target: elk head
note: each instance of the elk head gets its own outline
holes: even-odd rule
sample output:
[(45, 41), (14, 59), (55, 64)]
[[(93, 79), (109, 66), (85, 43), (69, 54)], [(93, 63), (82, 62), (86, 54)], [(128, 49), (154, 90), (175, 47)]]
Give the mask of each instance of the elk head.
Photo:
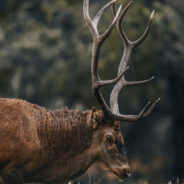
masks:
[[(91, 65), (92, 83), (92, 88), (95, 96), (98, 102), (101, 107), (102, 111), (96, 111), (97, 116), (99, 120), (93, 122), (100, 122), (98, 126), (94, 126), (94, 130), (96, 127), (96, 131), (94, 134), (93, 144), (95, 145), (98, 144), (100, 151), (98, 157), (99, 161), (107, 168), (121, 179), (123, 179), (130, 175), (130, 170), (124, 149), (124, 143), (122, 135), (120, 131), (120, 121), (134, 121), (142, 119), (148, 116), (153, 110), (155, 106), (161, 99), (157, 99), (151, 106), (151, 102), (148, 102), (138, 115), (126, 115), (120, 114), (118, 104), (118, 99), (119, 93), (124, 87), (139, 85), (147, 83), (153, 80), (154, 76), (149, 79), (141, 81), (127, 81), (125, 78), (125, 74), (128, 69), (128, 62), (132, 52), (132, 49), (139, 45), (145, 39), (149, 32), (154, 14), (154, 10), (152, 13), (149, 20), (148, 25), (145, 31), (141, 37), (135, 41), (130, 41), (127, 37), (122, 27), (122, 22), (123, 18), (131, 4), (131, 1), (122, 11), (122, 5), (116, 11), (116, 0), (112, 0), (101, 9), (92, 20), (89, 14), (89, 0), (84, 0), (83, 10), (84, 14), (84, 18), (88, 26), (93, 37), (92, 61)], [(98, 74), (98, 63), (100, 51), (101, 47), (103, 43), (107, 38), (115, 25), (120, 35), (124, 45), (124, 52), (121, 61), (119, 65), (117, 77), (114, 79), (105, 81), (101, 80)], [(106, 10), (111, 7), (114, 18), (112, 22), (106, 30), (101, 34), (99, 33), (98, 28), (98, 24), (100, 19)], [(114, 86), (110, 96), (110, 107), (106, 102), (103, 97), (101, 91), (100, 92), (101, 87), (114, 84)]]

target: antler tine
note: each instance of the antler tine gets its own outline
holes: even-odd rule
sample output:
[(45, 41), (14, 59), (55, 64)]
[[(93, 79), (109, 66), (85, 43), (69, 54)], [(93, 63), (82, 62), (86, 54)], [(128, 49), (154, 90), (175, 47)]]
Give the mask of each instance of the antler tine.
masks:
[(126, 46), (131, 44), (131, 42), (127, 37), (122, 27), (122, 22), (125, 15), (132, 3), (132, 2), (131, 0), (123, 10), (117, 22), (117, 25), (116, 25), (121, 37), (123, 41)]
[[(115, 83), (116, 83), (122, 78), (129, 68), (130, 67), (126, 67), (126, 68), (120, 75), (115, 78), (111, 80), (104, 80), (98, 79), (100, 80), (96, 81), (95, 88), (99, 88), (103, 86), (112, 85)], [(128, 83), (127, 85), (129, 85)]]
[(151, 82), (154, 78), (155, 77), (151, 77), (151, 78), (146, 80), (140, 81), (128, 81), (127, 83), (127, 80), (125, 86), (133, 86), (145, 84)]
[(84, 0), (83, 10), (84, 14), (84, 19), (85, 19), (88, 26), (93, 36), (93, 38), (94, 40), (99, 39), (102, 41), (106, 39), (106, 36), (108, 36), (112, 30), (113, 27), (116, 22), (121, 11), (122, 6), (120, 6), (116, 15), (114, 19), (108, 29), (101, 35), (99, 35), (98, 28), (97, 29), (99, 21), (102, 16), (107, 10), (108, 8), (114, 4), (118, 0), (113, 0), (104, 6), (96, 15), (92, 21), (89, 14), (89, 0)]
[[(114, 119), (121, 121), (127, 121), (132, 122), (143, 119), (144, 118), (145, 118), (152, 113), (153, 110), (156, 105), (160, 100), (160, 98), (158, 98), (150, 107), (151, 102), (149, 101), (144, 107), (138, 115), (127, 115), (117, 114), (113, 114)], [(149, 110), (148, 108), (149, 106)]]
[(112, 12), (114, 17), (115, 17), (116, 13), (116, 5), (114, 3), (111, 7)]
[[(122, 88), (129, 86), (132, 86), (144, 84), (149, 82), (153, 80), (154, 76), (149, 79), (141, 81), (126, 81), (124, 75), (115, 85), (111, 93), (110, 98), (110, 105), (112, 113), (113, 119), (119, 120), (134, 121), (147, 117), (153, 110), (155, 106), (160, 100), (161, 99), (158, 99), (150, 106), (151, 102), (148, 102), (147, 104), (138, 115), (123, 115), (119, 113), (118, 97), (120, 92)], [(149, 20), (148, 25), (145, 31), (141, 37), (137, 40), (133, 42), (128, 39), (122, 27), (122, 22), (124, 17), (132, 2), (131, 0), (123, 10), (119, 17), (117, 21), (116, 26), (124, 44), (124, 51), (121, 62), (120, 62), (118, 70), (118, 74), (119, 74), (123, 71), (124, 71), (127, 66), (129, 60), (132, 52), (132, 49), (140, 44), (147, 36), (149, 32), (151, 27), (152, 21), (154, 14), (154, 10), (152, 13)], [(114, 3), (112, 6), (112, 10), (114, 17), (116, 13), (116, 7)], [(149, 105), (150, 107), (148, 110)]]
[(107, 10), (111, 5), (112, 7), (112, 3), (113, 4), (118, 0), (114, 0), (110, 2), (103, 7), (96, 15), (93, 20), (94, 25), (97, 27), (98, 24), (100, 19), (102, 16)]
[(114, 19), (108, 28), (102, 35), (103, 40), (101, 41), (104, 41), (108, 36), (111, 32), (114, 26), (117, 21), (117, 20), (120, 15), (122, 7), (122, 6), (121, 4)]
[(151, 106), (143, 115), (142, 118), (144, 118), (151, 114), (153, 110), (156, 105), (161, 99), (159, 97)]
[(95, 30), (93, 24), (92, 26), (92, 21), (89, 14), (89, 0), (84, 0), (83, 7), (83, 12), (84, 18), (89, 28), (89, 29), (91, 32), (93, 36), (94, 37), (98, 35), (97, 30), (96, 32), (96, 28)]
[(141, 37), (135, 41), (131, 43), (135, 46), (133, 47), (135, 47), (142, 43), (146, 38), (151, 28), (152, 22), (155, 12), (155, 10), (153, 10), (150, 17), (148, 24), (145, 31)]

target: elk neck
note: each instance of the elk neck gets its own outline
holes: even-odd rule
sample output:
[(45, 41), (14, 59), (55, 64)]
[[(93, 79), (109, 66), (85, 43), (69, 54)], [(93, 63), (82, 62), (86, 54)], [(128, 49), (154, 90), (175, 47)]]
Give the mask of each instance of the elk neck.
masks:
[[(91, 149), (94, 129), (95, 119), (98, 119), (97, 112), (93, 112), (93, 110), (82, 111), (76, 110), (71, 110), (65, 109), (63, 110), (49, 111), (45, 114), (43, 119), (40, 123), (38, 129), (38, 133), (43, 154), (43, 164), (46, 163), (51, 166), (52, 170), (54, 166), (55, 173), (54, 175), (60, 178), (70, 179), (76, 177), (82, 173), (83, 173), (92, 165), (95, 160), (97, 156), (97, 150)], [(52, 171), (47, 170), (49, 176)], [(63, 164), (65, 167), (63, 168)]]
[[(40, 123), (38, 128), (38, 132), (40, 140), (41, 145), (44, 150), (43, 149), (44, 155), (44, 161), (48, 160), (53, 161), (54, 159), (59, 158), (59, 154), (63, 157), (72, 157), (73, 155), (77, 156), (85, 151), (90, 147), (92, 139), (93, 134), (94, 118), (92, 119), (93, 114), (95, 114), (92, 110), (82, 111), (77, 110), (73, 110), (63, 109), (65, 110), (48, 111), (46, 115), (45, 113)], [(68, 159), (70, 158), (66, 158), (64, 159)]]

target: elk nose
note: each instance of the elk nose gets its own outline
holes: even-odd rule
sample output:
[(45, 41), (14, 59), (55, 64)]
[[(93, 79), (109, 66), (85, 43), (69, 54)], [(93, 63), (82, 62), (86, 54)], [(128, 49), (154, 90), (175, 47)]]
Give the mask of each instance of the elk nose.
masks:
[(123, 176), (125, 178), (127, 178), (131, 176), (131, 174), (130, 167), (128, 166), (124, 166), (122, 170)]

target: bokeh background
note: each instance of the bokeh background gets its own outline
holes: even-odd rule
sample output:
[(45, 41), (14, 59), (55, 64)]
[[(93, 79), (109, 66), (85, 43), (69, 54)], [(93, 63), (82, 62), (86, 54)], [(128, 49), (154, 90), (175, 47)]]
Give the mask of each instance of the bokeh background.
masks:
[[(151, 116), (144, 120), (133, 123), (123, 122), (121, 127), (125, 140), (128, 157), (132, 170), (133, 174), (131, 178), (125, 181), (125, 183), (137, 184), (158, 183), (183, 183), (184, 171), (184, 38), (183, 34), (184, 30), (184, 25), (183, 21), (184, 17), (184, 0), (136, 0), (124, 19), (124, 27), (128, 36), (132, 41), (141, 35), (145, 28), (152, 9), (156, 9), (156, 13), (153, 23), (151, 33), (143, 44), (134, 50), (133, 54), (130, 61), (130, 70), (126, 76), (130, 80), (141, 80), (153, 76), (157, 77), (153, 82), (141, 87), (133, 87), (123, 90), (119, 97), (121, 113), (138, 113), (147, 100), (154, 100), (160, 96), (162, 100), (157, 106)], [(65, 106), (76, 109), (89, 109), (93, 106), (98, 106), (91, 90), (91, 85), (90, 66), (92, 39), (87, 27), (83, 19), (82, 10), (82, 0), (0, 0), (0, 97), (20, 98), (40, 105), (52, 109), (61, 108)], [(114, 78), (123, 52), (123, 45), (116, 30), (115, 29), (111, 35), (105, 43), (101, 53), (100, 64), (100, 76), (104, 79)], [(95, 167), (87, 175), (80, 178), (80, 183), (119, 183)], [(108, 0), (91, 0), (91, 15), (94, 15)], [(100, 23), (100, 30), (104, 30), (108, 25), (112, 19), (111, 10), (105, 14)], [(111, 88), (104, 88), (103, 93), (108, 102)], [(122, 3), (126, 6), (126, 0)]]

